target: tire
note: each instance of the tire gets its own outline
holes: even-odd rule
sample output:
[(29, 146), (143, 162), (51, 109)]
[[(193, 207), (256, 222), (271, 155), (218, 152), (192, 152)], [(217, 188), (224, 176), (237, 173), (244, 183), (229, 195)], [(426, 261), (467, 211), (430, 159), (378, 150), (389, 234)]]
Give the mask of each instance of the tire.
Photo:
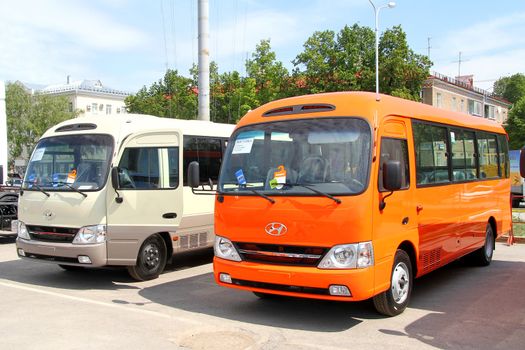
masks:
[(398, 249), (395, 255), (392, 271), (390, 288), (384, 292), (375, 296), (373, 302), (376, 310), (380, 313), (387, 316), (395, 316), (403, 312), (406, 308), (409, 302), (412, 290), (413, 281), (412, 270), (412, 265), (408, 254), (403, 250)]
[(154, 234), (146, 239), (140, 247), (137, 258), (136, 265), (127, 267), (128, 271), (132, 278), (138, 281), (144, 281), (157, 278), (164, 269), (167, 259), (167, 250), (165, 242), (158, 234)]
[(84, 270), (84, 267), (80, 266), (71, 265), (67, 265), (59, 264), (58, 266), (64, 270), (67, 271), (71, 272), (75, 271), (79, 271)]
[(482, 247), (472, 253), (469, 257), (470, 262), (476, 265), (481, 266), (487, 266), (491, 263), (495, 246), (494, 234), (492, 227), (489, 222), (486, 227), (485, 243)]

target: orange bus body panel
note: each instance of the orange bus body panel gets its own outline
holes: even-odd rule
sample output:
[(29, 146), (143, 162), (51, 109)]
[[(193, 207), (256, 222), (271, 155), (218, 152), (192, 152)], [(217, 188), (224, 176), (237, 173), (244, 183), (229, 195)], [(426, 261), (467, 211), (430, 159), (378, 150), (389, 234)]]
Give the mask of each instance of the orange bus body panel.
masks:
[[(412, 251), (414, 274), (419, 277), (483, 246), (488, 222), (495, 222), (495, 234), (499, 236), (511, 230), (510, 179), (502, 178), (448, 184), (443, 186), (416, 186), (416, 168), (412, 121), (416, 120), (483, 131), (498, 134), (505, 134), (504, 129), (490, 120), (435, 108), (423, 104), (383, 95), (378, 103), (375, 99), (375, 94), (362, 92), (341, 92), (295, 97), (272, 102), (247, 113), (238, 124), (237, 128), (263, 123), (301, 119), (317, 119), (329, 117), (358, 117), (367, 121), (372, 131), (371, 163), (369, 181), (365, 190), (362, 194), (337, 197), (343, 201), (339, 204), (323, 196), (292, 197), (288, 196), (273, 196), (274, 204), (258, 196), (220, 194), (215, 207), (215, 234), (236, 242), (308, 246), (329, 248), (335, 245), (373, 241), (375, 265), (362, 269), (331, 269), (258, 263), (245, 261), (235, 262), (214, 257), (214, 273), (217, 283), (223, 286), (259, 292), (332, 300), (353, 301), (367, 299), (389, 289), (395, 251), (402, 246)], [(389, 193), (379, 191), (378, 184), (380, 141), (382, 137), (408, 139), (409, 188), (393, 192), (386, 200), (385, 210), (379, 210), (380, 201)], [(336, 107), (330, 111), (264, 117), (263, 113), (278, 108), (309, 104), (328, 104)], [(324, 295), (309, 293), (307, 288), (326, 289), (333, 284), (349, 286), (351, 297)], [(289, 231), (283, 236), (272, 236), (265, 232), (266, 224), (277, 221), (286, 225)], [(228, 273), (232, 279), (248, 281), (249, 285), (226, 284), (219, 280), (219, 273)], [(284, 285), (307, 289), (300, 291), (267, 289), (264, 285)]]

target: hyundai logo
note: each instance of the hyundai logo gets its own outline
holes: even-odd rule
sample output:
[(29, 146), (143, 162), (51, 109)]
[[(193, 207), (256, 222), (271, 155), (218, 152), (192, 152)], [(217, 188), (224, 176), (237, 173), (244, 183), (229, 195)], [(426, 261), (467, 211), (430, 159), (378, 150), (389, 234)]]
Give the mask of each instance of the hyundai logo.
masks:
[(48, 209), (43, 212), (44, 219), (45, 218), (47, 220), (51, 220), (53, 219), (55, 215), (51, 210)]
[(273, 236), (281, 236), (287, 233), (287, 228), (284, 224), (276, 222), (273, 222), (266, 225), (265, 230), (266, 233)]

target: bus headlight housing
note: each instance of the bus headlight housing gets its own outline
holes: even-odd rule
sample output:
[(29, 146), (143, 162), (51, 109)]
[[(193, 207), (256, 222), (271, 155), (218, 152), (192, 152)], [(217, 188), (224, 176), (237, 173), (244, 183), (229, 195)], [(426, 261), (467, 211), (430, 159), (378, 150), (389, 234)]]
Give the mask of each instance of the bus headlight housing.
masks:
[(232, 242), (228, 239), (220, 236), (215, 236), (214, 250), (215, 256), (224, 259), (234, 261), (241, 261), (240, 255), (238, 253)]
[(374, 263), (373, 246), (371, 242), (361, 242), (363, 243), (351, 244), (337, 245), (331, 248), (318, 265), (318, 268), (323, 269), (346, 269), (365, 268), (373, 265)]
[(74, 244), (91, 244), (102, 243), (106, 241), (106, 225), (93, 225), (91, 226), (87, 226), (80, 228), (78, 232), (75, 236), (72, 242)]
[(26, 240), (30, 240), (31, 238), (28, 231), (26, 226), (22, 221), (18, 221), (17, 231), (18, 237)]

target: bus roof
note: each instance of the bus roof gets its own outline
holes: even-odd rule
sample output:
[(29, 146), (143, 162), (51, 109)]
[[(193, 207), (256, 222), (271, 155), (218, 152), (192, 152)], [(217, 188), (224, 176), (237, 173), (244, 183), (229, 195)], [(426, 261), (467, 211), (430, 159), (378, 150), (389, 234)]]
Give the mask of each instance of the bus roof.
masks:
[(357, 116), (365, 118), (372, 122), (376, 111), (380, 119), (390, 114), (428, 121), (501, 133), (505, 133), (503, 127), (495, 122), (481, 117), (477, 117), (462, 113), (437, 108), (421, 103), (381, 94), (380, 101), (376, 101), (376, 94), (368, 92), (334, 92), (286, 98), (268, 103), (246, 114), (238, 123), (238, 127), (252, 124), (283, 120), (326, 117)]
[(229, 137), (234, 129), (234, 125), (209, 122), (210, 121), (188, 120), (156, 117), (151, 115), (131, 114), (125, 114), (117, 116), (82, 117), (71, 119), (58, 124), (52, 127), (45, 132), (42, 138), (53, 136), (76, 134), (83, 133), (110, 134), (114, 136), (117, 142), (125, 138), (129, 135), (141, 131), (156, 130), (177, 129), (182, 131), (184, 135), (212, 136)]

